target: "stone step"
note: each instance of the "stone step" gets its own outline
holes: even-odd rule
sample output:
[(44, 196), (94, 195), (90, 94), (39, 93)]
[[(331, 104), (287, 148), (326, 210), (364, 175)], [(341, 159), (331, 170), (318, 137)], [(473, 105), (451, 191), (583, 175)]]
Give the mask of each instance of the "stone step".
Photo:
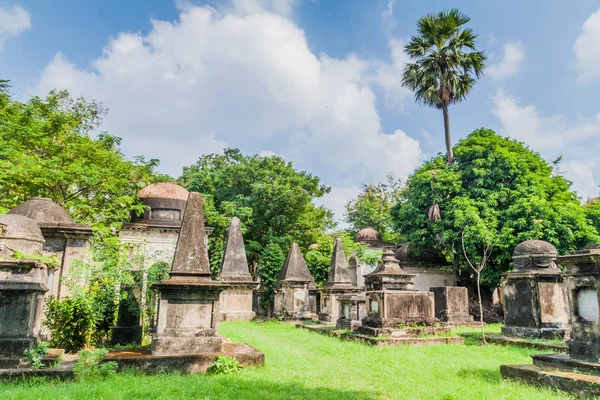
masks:
[(587, 375), (560, 370), (545, 368), (535, 365), (501, 365), (500, 370), (502, 377), (506, 379), (514, 380), (529, 384), (556, 389), (575, 395), (582, 398), (587, 398), (595, 396), (600, 396), (600, 376)]
[(573, 359), (565, 354), (537, 354), (532, 356), (533, 364), (542, 368), (558, 369), (563, 371), (585, 373), (600, 376), (600, 364), (596, 363)]

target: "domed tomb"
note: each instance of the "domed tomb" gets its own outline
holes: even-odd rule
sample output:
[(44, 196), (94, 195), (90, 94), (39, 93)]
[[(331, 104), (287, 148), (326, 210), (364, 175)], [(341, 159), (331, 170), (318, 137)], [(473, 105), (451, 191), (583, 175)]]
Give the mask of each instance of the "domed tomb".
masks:
[(516, 246), (513, 252), (513, 263), (515, 271), (524, 271), (534, 269), (559, 269), (555, 262), (555, 261), (558, 256), (558, 251), (553, 245), (545, 241), (539, 240), (527, 240)]
[(11, 257), (15, 251), (31, 254), (40, 254), (44, 243), (44, 238), (40, 229), (34, 220), (25, 216), (13, 214), (0, 215), (0, 255), (4, 257)]
[(421, 254), (417, 254), (413, 247), (408, 244), (404, 244), (396, 249), (395, 254), (395, 258), (400, 261), (411, 262), (434, 262), (442, 264), (446, 264), (439, 253), (434, 248), (428, 248), (421, 252)]
[(182, 219), (189, 193), (186, 189), (171, 181), (168, 182), (161, 182), (149, 185), (144, 188), (138, 193), (138, 197), (149, 209), (144, 212), (143, 216), (139, 217), (135, 216), (131, 219), (137, 224), (156, 225), (176, 227), (180, 227)]
[(63, 208), (48, 198), (35, 197), (11, 209), (7, 215), (22, 216), (30, 218), (37, 224), (45, 241), (42, 248), (42, 253), (46, 256), (53, 256), (61, 262), (59, 268), (50, 270), (47, 283), (50, 290), (48, 294), (60, 298), (68, 294), (68, 287), (63, 283), (63, 279), (69, 272), (72, 262), (83, 260), (89, 248), (89, 240), (93, 232), (89, 225), (75, 222), (69, 213)]
[(23, 203), (22, 203), (10, 210), (8, 214), (14, 214), (28, 217), (35, 221), (40, 226), (47, 226), (70, 225), (75, 224), (73, 219), (66, 210), (48, 198), (40, 197), (35, 197)]
[(380, 244), (383, 242), (381, 234), (372, 227), (367, 227), (362, 229), (357, 233), (355, 237), (355, 241), (362, 244)]

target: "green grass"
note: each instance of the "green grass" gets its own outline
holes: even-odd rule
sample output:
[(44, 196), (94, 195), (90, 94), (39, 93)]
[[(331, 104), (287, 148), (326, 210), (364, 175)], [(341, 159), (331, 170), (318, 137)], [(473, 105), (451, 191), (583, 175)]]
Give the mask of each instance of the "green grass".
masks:
[(502, 380), (499, 373), (499, 365), (531, 363), (530, 349), (496, 345), (478, 346), (459, 345), (414, 347), (406, 346), (379, 348), (358, 343), (349, 342), (273, 322), (259, 323), (240, 322), (220, 324), (220, 333), (239, 342), (246, 342), (266, 353), (266, 367), (246, 369), (237, 374), (226, 376), (181, 375), (173, 374), (145, 376), (128, 373), (104, 380), (85, 382), (60, 382), (8, 383), (0, 384), (0, 398), (5, 399), (179, 399), (444, 399), (545, 399), (568, 398), (559, 393)]

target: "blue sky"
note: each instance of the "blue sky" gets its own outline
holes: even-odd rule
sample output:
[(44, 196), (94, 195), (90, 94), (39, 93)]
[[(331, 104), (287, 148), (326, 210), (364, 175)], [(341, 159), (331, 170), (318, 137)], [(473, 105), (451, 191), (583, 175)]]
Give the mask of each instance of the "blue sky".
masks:
[(563, 154), (560, 170), (583, 198), (597, 195), (600, 178), (600, 113), (596, 94), (600, 86), (600, 8), (595, 1), (410, 1), (242, 0), (179, 2), (152, 0), (105, 1), (43, 0), (0, 1), (0, 77), (12, 80), (14, 96), (23, 99), (58, 87), (103, 102), (110, 110), (103, 128), (123, 138), (123, 149), (128, 156), (139, 154), (162, 159), (162, 171), (178, 176), (182, 166), (192, 164), (202, 153), (220, 151), (224, 146), (237, 147), (248, 153), (278, 154), (320, 177), (335, 189), (323, 202), (341, 216), (344, 204), (359, 191), (361, 184), (384, 179), (387, 171), (406, 178), (422, 161), (444, 150), (441, 112), (414, 104), (411, 94), (399, 85), (401, 70), (407, 59), (402, 52), (403, 42), (414, 32), (419, 16), (456, 6), (471, 17), (470, 25), (479, 35), (479, 47), (488, 54), (488, 70), (466, 102), (451, 107), (453, 142), (482, 126), (523, 141), (550, 161)]

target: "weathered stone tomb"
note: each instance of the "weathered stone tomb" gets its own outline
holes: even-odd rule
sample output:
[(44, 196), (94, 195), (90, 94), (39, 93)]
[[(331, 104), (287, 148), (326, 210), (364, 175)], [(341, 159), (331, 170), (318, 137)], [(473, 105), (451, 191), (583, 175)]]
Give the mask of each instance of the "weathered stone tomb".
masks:
[(339, 296), (356, 294), (357, 295), (361, 292), (356, 286), (352, 285), (342, 242), (338, 237), (335, 241), (332, 256), (328, 277), (325, 287), (321, 289), (321, 296), (320, 301), (321, 309), (319, 315), (319, 319), (324, 322), (336, 322), (340, 316), (340, 307)]
[(309, 290), (315, 289), (314, 281), (300, 250), (296, 242), (293, 242), (292, 246), (288, 254), (284, 265), (278, 277), (275, 290), (274, 311), (274, 316), (283, 318), (298, 319), (310, 318), (314, 315), (309, 308)]
[[(41, 322), (44, 294), (48, 289), (46, 285), (47, 279), (47, 267), (33, 257), (41, 255), (44, 241), (40, 228), (32, 219), (24, 216), (7, 214), (0, 216), (0, 356), (9, 357), (21, 357), (25, 349), (32, 348), (37, 345)], [(24, 258), (17, 258), (15, 252), (21, 252)]]
[(400, 268), (393, 251), (388, 250), (384, 253), (382, 261), (374, 272), (365, 276), (367, 309), (367, 315), (362, 321), (361, 331), (375, 336), (388, 334), (390, 330), (399, 326), (420, 325), (433, 325), (435, 322), (433, 293), (410, 290), (407, 288), (412, 282), (413, 275), (407, 273)]
[(231, 220), (223, 259), (219, 276), (219, 280), (226, 281), (229, 287), (220, 293), (220, 312), (221, 320), (252, 320), (255, 315), (252, 307), (253, 297), (253, 291), (259, 284), (254, 282), (248, 268), (248, 265), (241, 226), (240, 218), (234, 217)]
[(556, 248), (547, 242), (539, 240), (530, 240), (521, 243), (515, 247), (513, 254), (514, 271), (507, 273), (503, 285), (503, 302), (505, 317), (505, 324), (502, 329), (502, 335), (509, 336), (543, 338), (564, 338), (568, 324), (568, 317), (563, 282), (562, 272), (555, 262), (558, 255)]
[(192, 192), (189, 196), (177, 245), (169, 279), (153, 285), (160, 293), (156, 331), (152, 343), (152, 353), (156, 355), (167, 354), (206, 353), (220, 353), (223, 348), (223, 338), (216, 333), (219, 317), (219, 294), (226, 288), (225, 283), (211, 280), (211, 276), (208, 255), (201, 194)]
[(472, 324), (474, 321), (473, 316), (469, 314), (468, 293), (468, 289), (465, 287), (451, 286), (445, 286), (443, 287), (433, 287), (429, 290), (434, 294), (435, 304), (435, 315), (437, 319), (445, 324), (452, 325)]

